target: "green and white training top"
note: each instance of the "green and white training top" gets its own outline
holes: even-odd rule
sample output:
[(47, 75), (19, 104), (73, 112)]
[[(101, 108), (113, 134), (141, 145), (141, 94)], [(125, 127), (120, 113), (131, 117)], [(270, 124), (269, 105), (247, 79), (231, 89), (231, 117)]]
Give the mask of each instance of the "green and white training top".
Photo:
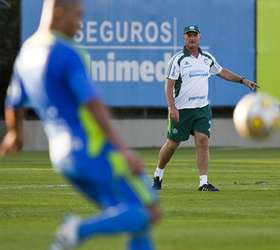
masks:
[(208, 78), (212, 75), (219, 74), (222, 70), (222, 68), (211, 54), (203, 51), (199, 47), (199, 55), (197, 58), (191, 55), (186, 48), (184, 48), (170, 59), (168, 66), (167, 79), (176, 80), (173, 93), (175, 100), (175, 105), (177, 109), (196, 108), (204, 107), (209, 104), (208, 97)]

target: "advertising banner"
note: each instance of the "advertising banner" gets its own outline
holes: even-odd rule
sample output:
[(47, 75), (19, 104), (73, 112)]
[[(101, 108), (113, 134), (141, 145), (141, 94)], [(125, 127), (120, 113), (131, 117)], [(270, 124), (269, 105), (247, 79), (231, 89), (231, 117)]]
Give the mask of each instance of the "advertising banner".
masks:
[[(123, 106), (156, 107), (166, 106), (164, 91), (164, 85), (167, 63), (174, 53), (182, 49), (184, 44), (183, 37), (183, 30), (185, 26), (194, 24), (199, 26), (202, 32), (201, 47), (212, 54), (222, 66), (230, 69), (250, 79), (254, 79), (255, 71), (255, 17), (254, 0), (207, 0), (190, 0), (186, 1), (180, 0), (120, 0), (116, 1), (110, 0), (85, 0), (85, 15), (81, 25), (81, 29), (75, 37), (79, 47), (87, 50), (87, 59), (91, 76), (94, 81), (101, 96), (107, 105), (117, 107)], [(212, 106), (233, 106), (248, 90), (243, 86), (229, 83), (217, 77), (211, 77), (210, 82), (210, 92), (209, 96)], [(38, 25), (43, 0), (22, 0), (22, 42), (34, 32)], [(32, 8), (32, 15), (29, 14)]]

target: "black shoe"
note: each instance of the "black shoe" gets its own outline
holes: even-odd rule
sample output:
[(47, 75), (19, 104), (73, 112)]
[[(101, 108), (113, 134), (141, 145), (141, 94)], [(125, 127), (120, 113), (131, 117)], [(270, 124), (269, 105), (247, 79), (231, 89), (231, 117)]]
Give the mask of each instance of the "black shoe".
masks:
[(211, 184), (209, 183), (207, 184), (205, 184), (199, 187), (198, 190), (198, 191), (202, 191), (215, 192), (216, 192), (220, 190), (218, 189)]
[(156, 190), (160, 190), (162, 185), (162, 178), (161, 181), (159, 177), (154, 177), (153, 179), (153, 183), (152, 188)]

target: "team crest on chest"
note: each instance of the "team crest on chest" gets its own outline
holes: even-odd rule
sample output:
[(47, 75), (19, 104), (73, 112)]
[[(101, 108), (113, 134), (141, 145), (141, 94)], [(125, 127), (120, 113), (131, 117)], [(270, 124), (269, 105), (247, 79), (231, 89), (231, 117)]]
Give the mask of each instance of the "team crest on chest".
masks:
[(172, 132), (173, 134), (177, 134), (178, 133), (178, 129), (177, 128), (173, 128)]
[(209, 66), (209, 64), (210, 66), (212, 61), (210, 59), (206, 58), (204, 58), (204, 63)]

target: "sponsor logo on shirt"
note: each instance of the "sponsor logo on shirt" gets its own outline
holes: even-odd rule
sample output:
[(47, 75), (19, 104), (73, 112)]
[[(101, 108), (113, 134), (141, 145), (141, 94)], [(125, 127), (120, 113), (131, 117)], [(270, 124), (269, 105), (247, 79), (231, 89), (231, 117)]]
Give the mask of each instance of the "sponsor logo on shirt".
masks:
[(189, 97), (188, 100), (191, 101), (201, 99), (199, 100), (204, 99), (207, 97), (205, 96), (191, 96), (193, 97)]
[(204, 76), (208, 76), (208, 72), (202, 71), (192, 71), (189, 73), (189, 77), (195, 77)]

